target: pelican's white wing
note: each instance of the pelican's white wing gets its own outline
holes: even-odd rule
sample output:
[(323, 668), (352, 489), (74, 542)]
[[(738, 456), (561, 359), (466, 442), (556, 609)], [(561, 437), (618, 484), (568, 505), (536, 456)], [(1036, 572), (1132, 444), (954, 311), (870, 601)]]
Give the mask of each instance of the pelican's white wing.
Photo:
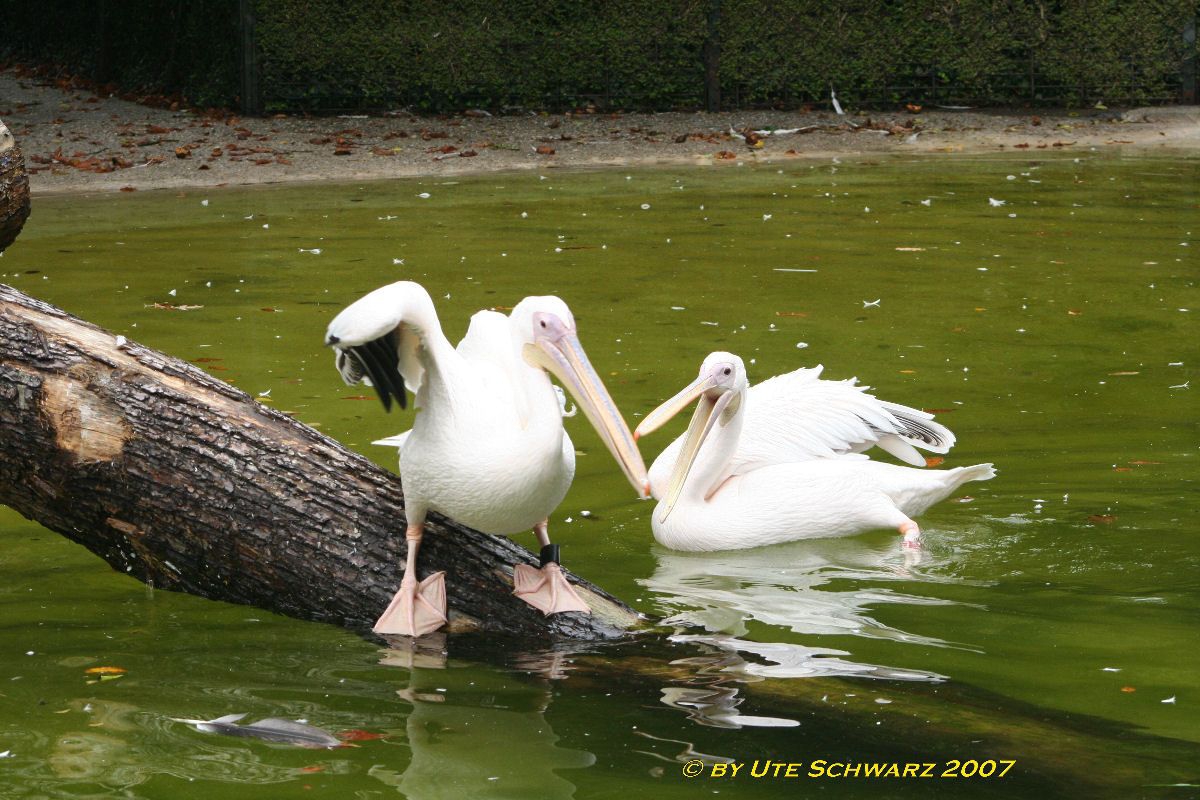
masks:
[(386, 408), (390, 409), (393, 397), (403, 409), (407, 404), (405, 389), (417, 394), (424, 379), (425, 368), (422, 362), (423, 332), (438, 323), (431, 299), (423, 287), (415, 283), (404, 281), (380, 288), (364, 296), (339, 313), (328, 327), (325, 341), (335, 349), (335, 365), (347, 385), (362, 383), (375, 388)]
[(526, 366), (519, 358), (513, 342), (509, 317), (495, 311), (483, 310), (472, 315), (467, 332), (455, 348), (465, 361), (480, 365), (495, 365), (507, 373), (519, 372), (518, 368)]
[(502, 409), (512, 409), (522, 430), (528, 423), (531, 414), (545, 409), (531, 409), (530, 384), (536, 380), (539, 371), (532, 368), (520, 357), (514, 343), (510, 318), (498, 312), (483, 309), (471, 317), (467, 333), (457, 346), (456, 350), (466, 363), (473, 367), (472, 374), (479, 381), (478, 388), (480, 396), (489, 398), (492, 412), (497, 413)]
[[(906, 463), (924, 467), (926, 462), (915, 448), (945, 454), (956, 440), (952, 432), (935, 421), (930, 413), (880, 400), (867, 392), (869, 387), (857, 385), (855, 379), (838, 381), (820, 380), (821, 366), (776, 376), (749, 388), (745, 404), (745, 420), (737, 448), (727, 469), (730, 475), (744, 474), (764, 466), (860, 453), (877, 445)], [(682, 434), (656, 459), (650, 471), (652, 484), (662, 484), (676, 461), (683, 439)]]
[(856, 378), (838, 381), (820, 380), (822, 366), (773, 377), (751, 387), (747, 399), (746, 420), (737, 452), (731, 465), (735, 475), (766, 465), (800, 461), (863, 451), (878, 446), (900, 459), (915, 466), (925, 466), (925, 461), (915, 447), (943, 454), (954, 444), (955, 437), (947, 428), (933, 421), (933, 414), (880, 400), (867, 392), (870, 387), (857, 385)]

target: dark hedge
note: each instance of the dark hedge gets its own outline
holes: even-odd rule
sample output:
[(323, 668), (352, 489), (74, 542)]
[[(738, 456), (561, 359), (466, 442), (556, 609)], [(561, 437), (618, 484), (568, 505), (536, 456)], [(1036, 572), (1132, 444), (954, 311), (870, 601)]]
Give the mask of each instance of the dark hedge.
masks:
[[(406, 107), (426, 111), (516, 107), (558, 109), (585, 106), (654, 109), (699, 108), (705, 103), (705, 43), (719, 44), (719, 79), (725, 107), (788, 106), (827, 101), (831, 87), (848, 103), (1093, 104), (1179, 100), (1187, 59), (1196, 60), (1196, 43), (1185, 43), (1184, 30), (1197, 17), (1198, 0), (908, 0), (613, 0), (606, 2), (571, 0), (446, 0), (437, 4), (410, 0), (253, 0), (260, 84), (266, 110)], [(128, 89), (179, 91), (195, 104), (237, 104), (240, 84), (241, 48), (238, 0), (99, 0), (35, 4), (29, 0), (0, 0), (0, 55), (56, 63)]]
[(106, 83), (111, 82), (127, 91), (180, 93), (197, 105), (228, 105), (236, 100), (239, 84), (238, 0), (194, 0), (187, 2), (161, 0), (57, 0), (36, 3), (29, 0), (0, 0), (0, 58), (58, 65), (71, 72)]

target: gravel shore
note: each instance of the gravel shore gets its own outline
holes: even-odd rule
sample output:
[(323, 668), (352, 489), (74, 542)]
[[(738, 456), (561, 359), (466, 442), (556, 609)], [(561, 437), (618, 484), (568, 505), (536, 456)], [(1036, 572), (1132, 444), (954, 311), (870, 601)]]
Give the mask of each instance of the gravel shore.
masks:
[(1200, 152), (1200, 107), (989, 112), (970, 109), (901, 109), (895, 112), (757, 111), (718, 113), (584, 113), (489, 116), (484, 111), (426, 118), (401, 111), (377, 116), (239, 118), (228, 114), (153, 108), (9, 72), (0, 72), (0, 119), (9, 127), (27, 158), (33, 195), (314, 181), (339, 181), (516, 170), (681, 164), (708, 166), (842, 155), (1076, 151), (1115, 149)]

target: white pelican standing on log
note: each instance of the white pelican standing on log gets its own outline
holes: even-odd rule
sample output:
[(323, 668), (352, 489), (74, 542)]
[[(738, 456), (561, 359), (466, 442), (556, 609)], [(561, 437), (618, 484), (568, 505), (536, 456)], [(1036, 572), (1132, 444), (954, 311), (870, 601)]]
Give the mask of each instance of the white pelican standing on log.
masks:
[(370, 382), (389, 411), (393, 399), (406, 408), (406, 389), (414, 393), (418, 412), (411, 430), (386, 442), (398, 445), (407, 519), (407, 561), (399, 591), (374, 626), (376, 632), (419, 636), (437, 629), (447, 621), (443, 571), (417, 582), (416, 561), (427, 511), (435, 511), (487, 533), (508, 535), (533, 528), (541, 547), (541, 569), (518, 564), (514, 572), (515, 594), (546, 614), (589, 610), (565, 579), (558, 563), (558, 551), (547, 535), (547, 518), (567, 494), (575, 469), (575, 450), (562, 425), (563, 408), (547, 370), (567, 386), (641, 497), (649, 493), (646, 469), (631, 434), (580, 345), (573, 316), (563, 300), (552, 296), (524, 298), (507, 317), (494, 311), (478, 311), (456, 349), (443, 334), (430, 296), (420, 284), (404, 281), (375, 290), (341, 311), (329, 325), (325, 341), (336, 350), (336, 365), (346, 383)]
[(904, 535), (905, 544), (915, 544), (921, 531), (913, 519), (967, 481), (990, 479), (995, 473), (991, 464), (940, 470), (924, 470), (873, 461), (860, 453), (876, 445), (909, 464), (926, 465), (915, 447), (945, 454), (955, 441), (953, 434), (925, 412), (876, 399), (852, 379), (838, 382), (818, 379), (822, 368), (800, 369), (751, 387), (741, 358), (726, 352), (714, 352), (705, 359), (696, 380), (645, 417), (635, 432), (635, 439), (656, 430), (693, 401), (698, 401), (689, 429), (658, 456), (649, 472), (653, 496), (660, 501), (651, 520), (656, 540), (677, 550), (704, 551), (746, 548), (794, 540), (847, 535), (875, 528), (894, 528)]

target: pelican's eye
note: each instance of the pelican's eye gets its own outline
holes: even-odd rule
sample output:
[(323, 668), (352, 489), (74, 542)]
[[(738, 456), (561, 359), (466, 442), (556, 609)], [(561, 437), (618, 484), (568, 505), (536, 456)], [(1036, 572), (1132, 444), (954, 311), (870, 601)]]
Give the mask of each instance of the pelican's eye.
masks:
[(544, 319), (539, 321), (540, 326), (544, 329), (548, 327), (547, 323)]
[(723, 375), (727, 376), (731, 375), (732, 371), (731, 368), (727, 367), (723, 370)]

